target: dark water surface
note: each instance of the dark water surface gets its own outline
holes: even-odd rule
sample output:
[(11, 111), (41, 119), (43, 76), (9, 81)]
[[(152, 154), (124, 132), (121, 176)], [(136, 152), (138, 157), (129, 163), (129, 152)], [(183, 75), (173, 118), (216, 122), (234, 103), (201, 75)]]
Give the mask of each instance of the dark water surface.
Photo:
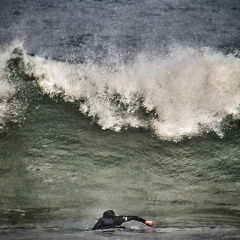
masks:
[[(2, 0), (0, 4), (0, 215), (0, 239), (196, 239), (240, 239), (240, 130), (240, 61), (239, 57), (240, 17), (240, 1), (93, 1), (88, 0), (62, 1), (9, 1)], [(151, 229), (135, 222), (126, 223), (127, 230), (107, 233), (88, 231), (106, 209), (114, 209), (118, 215), (137, 215), (155, 222), (155, 227)]]

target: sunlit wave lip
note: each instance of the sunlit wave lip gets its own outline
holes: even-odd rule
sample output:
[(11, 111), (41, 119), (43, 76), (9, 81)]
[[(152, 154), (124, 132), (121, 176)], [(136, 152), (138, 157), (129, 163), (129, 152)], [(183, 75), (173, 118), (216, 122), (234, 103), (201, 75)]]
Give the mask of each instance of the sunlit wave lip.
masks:
[[(167, 54), (149, 57), (141, 53), (132, 63), (117, 63), (104, 66), (91, 62), (76, 64), (54, 60), (28, 54), (21, 48), (25, 74), (35, 78), (43, 92), (51, 97), (60, 97), (67, 102), (78, 103), (80, 112), (92, 118), (104, 129), (110, 129), (116, 131), (129, 128), (151, 128), (160, 139), (178, 141), (185, 137), (189, 138), (207, 132), (214, 132), (220, 136), (223, 136), (222, 125), (225, 119), (230, 116), (234, 119), (240, 119), (240, 114), (239, 110), (240, 102), (240, 59), (231, 54), (225, 55), (207, 48), (197, 49), (179, 46), (173, 46)], [(15, 49), (14, 54), (20, 54)]]

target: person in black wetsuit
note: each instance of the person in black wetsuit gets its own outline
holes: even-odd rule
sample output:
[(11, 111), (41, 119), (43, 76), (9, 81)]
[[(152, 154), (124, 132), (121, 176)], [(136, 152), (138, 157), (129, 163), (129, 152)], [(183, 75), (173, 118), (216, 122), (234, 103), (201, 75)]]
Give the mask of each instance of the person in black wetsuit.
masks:
[(154, 224), (152, 221), (148, 221), (144, 219), (137, 216), (115, 216), (115, 214), (113, 210), (109, 210), (105, 212), (104, 211), (103, 215), (94, 226), (92, 229), (92, 230), (103, 229), (114, 228), (118, 228), (122, 226), (120, 225), (126, 222), (134, 220), (145, 224), (148, 226), (152, 227)]

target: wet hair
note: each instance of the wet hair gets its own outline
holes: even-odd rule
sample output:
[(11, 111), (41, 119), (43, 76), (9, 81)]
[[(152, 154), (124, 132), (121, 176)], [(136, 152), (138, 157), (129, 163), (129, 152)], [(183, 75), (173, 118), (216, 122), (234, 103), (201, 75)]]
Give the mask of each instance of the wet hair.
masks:
[(113, 210), (107, 210), (109, 211), (105, 211), (103, 214), (104, 219), (105, 218), (112, 219), (115, 217), (115, 214)]

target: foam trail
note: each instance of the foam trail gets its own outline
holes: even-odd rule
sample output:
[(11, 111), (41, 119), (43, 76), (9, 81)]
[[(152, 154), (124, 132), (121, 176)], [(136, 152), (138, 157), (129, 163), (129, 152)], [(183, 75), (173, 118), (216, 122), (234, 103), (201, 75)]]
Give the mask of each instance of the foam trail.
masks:
[(91, 63), (76, 65), (48, 60), (38, 57), (25, 56), (24, 60), (28, 73), (35, 76), (44, 92), (52, 96), (61, 94), (66, 101), (79, 101), (79, 107), (81, 112), (95, 119), (102, 128), (118, 131), (123, 128), (134, 127), (150, 128), (162, 139), (178, 141), (184, 137), (191, 137), (211, 130), (222, 136), (221, 128), (223, 120), (230, 115), (235, 119), (239, 119), (240, 91), (240, 60), (232, 55), (227, 56), (209, 49), (198, 49), (176, 46), (171, 49), (168, 55), (154, 57), (150, 59), (144, 54), (139, 55), (134, 62), (126, 64), (117, 64), (112, 68)]

